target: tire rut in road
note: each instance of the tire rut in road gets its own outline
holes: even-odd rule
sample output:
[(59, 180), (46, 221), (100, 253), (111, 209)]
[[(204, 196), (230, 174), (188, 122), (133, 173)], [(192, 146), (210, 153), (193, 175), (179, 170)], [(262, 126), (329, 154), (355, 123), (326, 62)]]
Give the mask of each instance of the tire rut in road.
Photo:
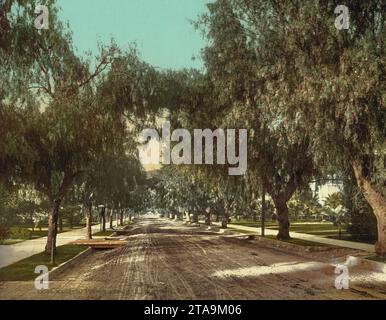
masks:
[[(188, 300), (195, 299), (211, 299), (226, 300), (249, 299), (369, 299), (380, 296), (377, 287), (366, 288), (362, 282), (353, 286), (353, 290), (339, 291), (334, 288), (335, 275), (333, 266), (281, 250), (276, 250), (256, 242), (233, 238), (222, 237), (218, 234), (183, 225), (178, 222), (157, 219), (138, 221), (127, 230), (128, 244), (124, 247), (105, 252), (96, 252), (78, 265), (60, 275), (50, 286), (50, 290), (38, 294), (32, 290), (17, 293), (19, 297), (34, 299), (130, 299), (165, 300), (178, 299)], [(359, 270), (359, 275), (367, 276)]]

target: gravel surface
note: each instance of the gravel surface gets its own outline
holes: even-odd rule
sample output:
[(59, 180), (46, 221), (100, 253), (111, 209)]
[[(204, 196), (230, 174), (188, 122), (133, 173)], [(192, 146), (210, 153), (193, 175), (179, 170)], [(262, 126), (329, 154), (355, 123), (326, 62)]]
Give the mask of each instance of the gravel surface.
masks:
[(127, 231), (129, 241), (127, 246), (109, 251), (97, 251), (76, 266), (64, 272), (51, 281), (49, 290), (35, 291), (33, 282), (0, 282), (0, 299), (124, 299), (169, 300), (218, 299), (225, 300), (248, 299), (254, 300), (261, 299), (386, 299), (386, 275), (355, 267), (350, 267), (350, 290), (336, 290), (335, 285), (335, 266), (325, 260), (329, 253), (321, 252), (320, 259), (313, 254), (308, 257), (306, 252), (300, 256), (287, 250), (274, 248), (258, 242), (223, 236), (202, 228), (186, 226), (179, 222), (155, 218), (135, 222)]

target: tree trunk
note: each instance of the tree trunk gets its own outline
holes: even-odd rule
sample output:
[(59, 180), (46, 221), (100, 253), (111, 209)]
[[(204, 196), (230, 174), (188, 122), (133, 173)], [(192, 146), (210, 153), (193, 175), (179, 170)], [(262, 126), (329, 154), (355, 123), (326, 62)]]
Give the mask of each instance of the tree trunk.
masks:
[(102, 228), (102, 232), (105, 233), (106, 231), (106, 209), (104, 206), (101, 211), (101, 218)]
[(193, 219), (192, 223), (198, 223), (199, 222), (199, 218), (197, 212), (194, 211), (193, 214)]
[(229, 217), (229, 215), (226, 209), (224, 207), (222, 210), (222, 215), (221, 224), (222, 228), (227, 229), (228, 225)]
[(48, 227), (48, 234), (47, 241), (45, 249), (45, 254), (51, 254), (52, 259), (56, 253), (56, 240), (58, 228), (58, 223), (60, 206), (63, 199), (67, 190), (71, 185), (74, 178), (75, 178), (76, 174), (69, 173), (65, 173), (63, 180), (58, 192), (55, 196), (50, 197), (52, 204), (52, 210), (49, 216)]
[(205, 224), (209, 226), (211, 225), (211, 212), (207, 213), (206, 212), (205, 219)]
[(112, 231), (113, 227), (113, 209), (110, 210), (109, 221), (109, 227)]
[(120, 209), (120, 223), (122, 227), (124, 224), (124, 210), (122, 209)]
[(289, 221), (287, 201), (284, 200), (279, 198), (273, 199), (277, 214), (277, 218), (279, 225), (279, 231), (277, 237), (278, 240), (286, 240), (290, 239), (289, 228), (290, 230), (290, 223)]
[(223, 215), (222, 217), (222, 221), (221, 222), (222, 228), (227, 229), (228, 223), (228, 219), (229, 219), (227, 215)]
[(36, 221), (34, 221), (33, 214), (32, 212), (30, 215), (30, 219), (32, 226), (32, 232), (34, 232), (36, 224)]
[(86, 213), (86, 239), (91, 240), (92, 238), (92, 204), (90, 204), (87, 206)]
[(59, 231), (62, 232), (63, 232), (63, 219), (62, 214), (59, 213)]
[(358, 185), (362, 192), (366, 200), (371, 207), (377, 219), (378, 240), (376, 244), (375, 249), (377, 255), (382, 256), (386, 256), (386, 197), (376, 190), (370, 182), (364, 175), (362, 166), (358, 163), (353, 163), (353, 167), (355, 175)]
[(49, 216), (48, 225), (48, 233), (47, 242), (45, 248), (45, 253), (49, 255), (50, 255), (52, 250), (53, 250), (54, 254), (56, 253), (56, 240), (58, 225), (59, 212), (60, 206), (62, 200), (61, 198), (57, 198), (52, 201), (52, 209)]
[(272, 184), (267, 177), (264, 177), (263, 187), (266, 192), (270, 195), (274, 203), (276, 211), (278, 223), (279, 223), (279, 231), (277, 237), (278, 240), (286, 240), (291, 239), (289, 231), (290, 227), (289, 216), (289, 212), (288, 208), (287, 203), (291, 198), (296, 190), (296, 186), (295, 179), (293, 176), (285, 185), (283, 184), (280, 192), (276, 192), (276, 191)]

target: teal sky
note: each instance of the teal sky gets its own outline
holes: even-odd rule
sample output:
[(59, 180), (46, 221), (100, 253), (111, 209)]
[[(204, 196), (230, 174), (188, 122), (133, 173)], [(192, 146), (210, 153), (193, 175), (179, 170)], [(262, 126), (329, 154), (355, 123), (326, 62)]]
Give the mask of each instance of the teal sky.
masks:
[(201, 59), (193, 61), (192, 56), (199, 56), (200, 50), (205, 44), (199, 31), (195, 30), (189, 20), (196, 20), (198, 16), (206, 11), (206, 4), (210, 0), (81, 0), (58, 0), (58, 4), (62, 9), (61, 16), (64, 21), (68, 21), (74, 34), (74, 43), (80, 53), (90, 50), (96, 52), (98, 39), (107, 44), (112, 36), (121, 47), (127, 47), (129, 43), (136, 42), (142, 58), (147, 62), (157, 67), (177, 69), (184, 68), (203, 68)]

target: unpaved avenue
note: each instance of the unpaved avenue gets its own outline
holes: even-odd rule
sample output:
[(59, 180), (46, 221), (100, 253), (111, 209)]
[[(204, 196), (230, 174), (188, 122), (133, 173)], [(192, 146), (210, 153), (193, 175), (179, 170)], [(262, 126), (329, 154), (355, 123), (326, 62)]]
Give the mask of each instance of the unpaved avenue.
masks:
[(333, 266), (310, 258), (306, 258), (264, 246), (256, 242), (223, 237), (199, 228), (185, 226), (180, 223), (161, 219), (148, 219), (135, 223), (128, 231), (131, 240), (126, 247), (111, 251), (97, 252), (74, 268), (63, 273), (51, 282), (49, 291), (36, 292), (32, 282), (0, 283), (0, 299), (375, 299), (386, 299), (386, 275), (354, 268), (350, 269), (351, 289), (339, 291), (334, 288), (335, 275)]

